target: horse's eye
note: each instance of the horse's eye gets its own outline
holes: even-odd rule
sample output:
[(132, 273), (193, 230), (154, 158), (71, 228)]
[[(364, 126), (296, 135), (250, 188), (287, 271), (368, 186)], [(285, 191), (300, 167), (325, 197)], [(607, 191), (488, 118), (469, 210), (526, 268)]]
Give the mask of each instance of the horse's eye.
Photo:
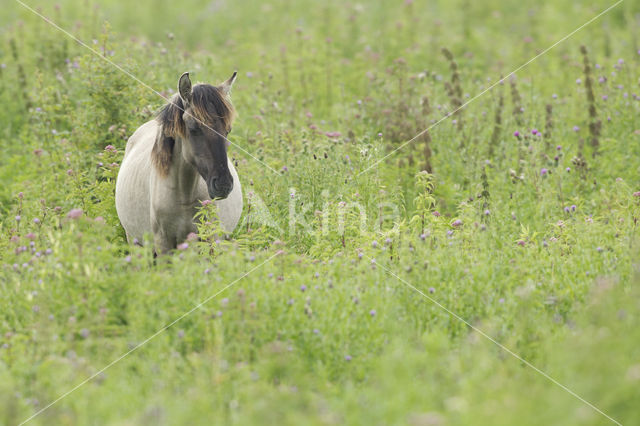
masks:
[(193, 135), (198, 135), (202, 133), (202, 129), (198, 126), (194, 126), (189, 128), (189, 132)]

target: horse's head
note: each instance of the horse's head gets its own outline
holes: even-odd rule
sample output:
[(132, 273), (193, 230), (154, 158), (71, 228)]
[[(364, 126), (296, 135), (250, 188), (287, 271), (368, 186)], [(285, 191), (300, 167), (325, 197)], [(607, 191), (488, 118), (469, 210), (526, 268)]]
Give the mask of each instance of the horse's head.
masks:
[(169, 157), (164, 160), (165, 172), (169, 170), (173, 146), (178, 139), (181, 143), (181, 152), (184, 160), (195, 168), (207, 184), (209, 196), (212, 198), (225, 199), (233, 189), (234, 182), (228, 166), (226, 138), (230, 131), (235, 112), (230, 101), (230, 91), (238, 73), (234, 73), (230, 78), (219, 86), (204, 84), (192, 85), (188, 73), (184, 73), (180, 78), (178, 84), (179, 92), (160, 113), (159, 120), (162, 125), (162, 141), (154, 147), (155, 162), (161, 172), (163, 168), (162, 150), (169, 145)]

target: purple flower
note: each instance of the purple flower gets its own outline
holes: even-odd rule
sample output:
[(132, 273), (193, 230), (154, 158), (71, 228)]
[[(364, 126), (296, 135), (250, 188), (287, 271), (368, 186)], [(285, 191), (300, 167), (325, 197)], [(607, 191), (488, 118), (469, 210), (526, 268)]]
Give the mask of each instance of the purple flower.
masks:
[(517, 129), (513, 134), (516, 138), (519, 138), (520, 137), (520, 133)]
[(488, 209), (487, 208), (484, 212), (485, 216), (489, 216), (490, 214), (490, 210)]
[(15, 218), (16, 222), (20, 222), (21, 221), (21, 217), (20, 215), (16, 215)]
[(38, 218), (34, 218), (33, 221), (33, 223), (37, 225), (41, 223), (40, 219)]
[(376, 314), (376, 310), (372, 309), (369, 313), (371, 317), (374, 317)]
[(599, 252), (602, 252), (604, 250), (600, 247), (598, 247), (595, 249)]
[(424, 233), (423, 232), (420, 236), (420, 239), (424, 241), (426, 239), (427, 235)]
[(372, 243), (372, 247), (374, 248), (378, 247), (378, 242), (374, 240)]
[(303, 285), (300, 286), (300, 290), (301, 292), (305, 292), (307, 290), (307, 286), (303, 284)]
[(579, 126), (575, 125), (573, 128), (573, 130), (574, 132), (578, 132), (580, 130)]
[(572, 212), (575, 212), (577, 208), (577, 207), (576, 205), (572, 205), (570, 208)]
[(53, 252), (51, 248), (47, 248), (45, 251), (45, 254), (48, 255), (52, 254)]
[(347, 361), (351, 361), (352, 359), (353, 358), (349, 355), (345, 355), (345, 360)]
[(555, 148), (559, 151), (562, 150), (562, 146), (560, 145), (559, 145)]
[(125, 262), (130, 263), (132, 259), (130, 255), (129, 255), (125, 257)]
[(435, 289), (434, 287), (430, 287), (428, 290), (430, 294), (434, 294), (435, 293)]
[(557, 99), (558, 95), (557, 97), (557, 94), (553, 93), (555, 94), (552, 94), (552, 98), (555, 99)]
[(462, 225), (463, 224), (462, 220), (458, 219), (456, 219), (451, 225), (454, 227), (458, 227)]
[(378, 135), (378, 137), (382, 137), (382, 133), (378, 133), (377, 137)]
[(526, 242), (523, 240), (518, 240), (517, 243), (517, 245), (521, 246), (525, 246)]
[(570, 172), (571, 170), (570, 166), (569, 168), (568, 166), (566, 169), (566, 172)]
[(578, 85), (582, 83), (582, 81), (579, 77), (577, 80), (576, 78), (576, 84), (578, 84)]
[(87, 328), (83, 328), (82, 330), (81, 328), (80, 334), (84, 339), (88, 338), (90, 334), (90, 332)]
[(188, 243), (184, 242), (186, 243), (179, 244), (177, 247), (179, 251), (180, 250), (182, 251), (188, 249), (189, 246)]
[(434, 211), (433, 213), (432, 211), (432, 215), (435, 217), (440, 217), (441, 215), (438, 211)]
[(565, 214), (566, 213), (570, 213), (570, 209), (567, 205), (567, 207), (564, 207)]
[(542, 168), (540, 171), (540, 175), (543, 176), (547, 175), (548, 174), (548, 170), (546, 168)]
[(538, 135), (541, 133), (535, 128), (531, 130), (532, 135)]
[(68, 214), (67, 215), (68, 218), (72, 219), (76, 219), (80, 218), (83, 214), (83, 213), (82, 209), (76, 208), (71, 210), (70, 210)]

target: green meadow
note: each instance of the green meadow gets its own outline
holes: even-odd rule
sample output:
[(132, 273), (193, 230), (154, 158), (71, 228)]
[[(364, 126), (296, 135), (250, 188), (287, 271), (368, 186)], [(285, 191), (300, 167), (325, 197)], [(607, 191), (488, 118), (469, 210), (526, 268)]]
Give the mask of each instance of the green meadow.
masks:
[[(267, 424), (358, 425), (640, 425), (640, 284), (638, 224), (640, 204), (640, 5), (632, 0), (612, 1), (455, 0), (375, 1), (252, 0), (174, 1), (6, 0), (0, 14), (0, 425), (227, 425)], [(129, 135), (155, 115), (177, 89), (178, 76), (189, 70), (193, 82), (220, 83), (238, 70), (231, 98), (237, 111), (227, 154), (236, 164), (245, 199), (241, 222), (231, 235), (221, 235), (212, 205), (197, 213), (199, 235), (170, 254), (155, 258), (152, 244), (128, 245), (114, 206), (115, 182)]]

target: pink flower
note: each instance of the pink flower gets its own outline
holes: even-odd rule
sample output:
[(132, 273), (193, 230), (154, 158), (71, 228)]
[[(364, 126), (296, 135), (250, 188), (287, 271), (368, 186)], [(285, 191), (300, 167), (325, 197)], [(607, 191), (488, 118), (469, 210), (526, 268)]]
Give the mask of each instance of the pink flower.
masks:
[(83, 214), (83, 213), (82, 209), (76, 208), (71, 210), (70, 210), (67, 216), (70, 219), (76, 219), (80, 218)]
[(192, 232), (187, 235), (187, 241), (197, 241), (198, 239), (198, 237), (196, 233)]
[(458, 227), (462, 225), (463, 223), (460, 219), (456, 219), (451, 225), (454, 227)]
[(185, 242), (185, 243), (180, 244), (177, 246), (178, 250), (185, 250), (189, 247), (188, 243)]
[(437, 211), (435, 211), (431, 214), (435, 217), (439, 217), (442, 215)]
[(207, 206), (211, 204), (213, 202), (210, 200), (204, 200), (201, 202), (202, 206)]

